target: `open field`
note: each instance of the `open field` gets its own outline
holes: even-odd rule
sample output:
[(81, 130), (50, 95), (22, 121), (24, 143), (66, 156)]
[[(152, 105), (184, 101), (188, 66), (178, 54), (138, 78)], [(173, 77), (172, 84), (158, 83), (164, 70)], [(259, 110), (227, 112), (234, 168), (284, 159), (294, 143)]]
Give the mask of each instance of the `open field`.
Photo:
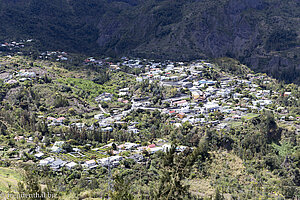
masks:
[(21, 176), (20, 172), (13, 168), (8, 168), (0, 167), (0, 191), (5, 192), (9, 190), (9, 186), (11, 186), (11, 190), (16, 190), (18, 182), (21, 181)]

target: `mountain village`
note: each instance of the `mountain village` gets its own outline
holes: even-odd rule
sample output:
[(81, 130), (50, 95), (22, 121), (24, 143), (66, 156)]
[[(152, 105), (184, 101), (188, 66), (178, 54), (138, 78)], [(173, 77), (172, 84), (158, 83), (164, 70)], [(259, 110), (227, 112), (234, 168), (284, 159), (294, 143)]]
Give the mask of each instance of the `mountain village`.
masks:
[[(299, 116), (290, 115), (288, 110), (275, 102), (279, 96), (292, 97), (292, 93), (288, 91), (281, 93), (266, 89), (274, 80), (263, 74), (257, 74), (249, 73), (243, 78), (223, 72), (213, 64), (203, 60), (190, 63), (165, 61), (166, 62), (156, 62), (143, 59), (130, 59), (123, 57), (121, 62), (116, 63), (106, 62), (112, 72), (120, 70), (121, 65), (133, 69), (139, 69), (144, 72), (137, 74), (128, 74), (138, 83), (146, 82), (150, 84), (156, 84), (162, 87), (168, 87), (173, 91), (172, 97), (154, 101), (145, 93), (137, 94), (131, 86), (118, 89), (115, 94), (104, 92), (94, 99), (99, 105), (101, 111), (93, 116), (98, 126), (89, 126), (83, 123), (66, 124), (67, 119), (63, 115), (57, 118), (50, 116), (39, 116), (40, 119), (44, 119), (49, 126), (73, 126), (80, 130), (87, 129), (91, 130), (99, 129), (103, 132), (113, 132), (117, 125), (123, 125), (121, 129), (130, 133), (139, 134), (140, 130), (137, 125), (141, 122), (124, 120), (132, 111), (143, 110), (160, 113), (169, 116), (167, 121), (161, 123), (167, 123), (173, 127), (179, 129), (185, 124), (192, 126), (208, 126), (219, 131), (240, 126), (246, 121), (259, 116), (260, 111), (266, 109), (277, 113), (277, 118), (284, 123), (297, 126), (295, 131), (299, 133)], [(48, 166), (53, 170), (59, 170), (63, 167), (70, 169), (77, 167), (87, 170), (101, 166), (110, 168), (119, 167), (122, 160), (129, 159), (142, 164), (146, 162), (145, 154), (152, 154), (158, 151), (166, 151), (171, 148), (171, 143), (162, 138), (145, 144), (131, 142), (121, 143), (116, 143), (112, 141), (104, 146), (95, 148), (91, 144), (87, 144), (83, 147), (71, 147), (67, 151), (63, 148), (65, 141), (56, 141), (49, 147), (42, 149), (40, 145), (45, 145), (44, 141), (34, 149), (27, 150), (30, 154), (34, 156), (33, 160), (40, 166)], [(20, 82), (33, 79), (41, 75), (36, 71), (28, 69), (22, 69), (11, 74), (0, 74), (5, 84), (16, 85)], [(101, 105), (116, 101), (125, 105), (130, 105), (128, 109), (115, 109), (109, 113)], [(84, 60), (85, 65), (95, 64), (102, 67), (105, 61), (95, 59), (91, 57)], [(33, 137), (26, 138), (21, 135), (14, 138), (16, 142), (23, 141), (34, 144)], [(41, 54), (40, 59), (47, 59), (58, 52), (46, 52)], [(56, 61), (67, 60), (67, 53), (61, 52), (59, 58), (55, 57)], [(181, 152), (190, 147), (179, 145), (176, 151)], [(21, 159), (21, 155), (16, 154), (14, 159)], [(6, 151), (16, 151), (17, 149), (11, 148)]]

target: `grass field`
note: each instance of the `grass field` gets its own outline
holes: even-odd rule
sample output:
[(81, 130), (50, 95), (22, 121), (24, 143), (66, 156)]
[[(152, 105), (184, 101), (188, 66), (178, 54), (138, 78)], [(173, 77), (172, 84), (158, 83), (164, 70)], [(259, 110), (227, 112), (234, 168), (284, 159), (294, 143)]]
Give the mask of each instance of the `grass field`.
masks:
[(259, 116), (259, 114), (253, 113), (248, 113), (247, 115), (243, 117), (245, 120), (249, 120)]
[(242, 122), (240, 121), (234, 121), (230, 122), (227, 124), (233, 128), (234, 128), (242, 126)]
[(20, 172), (15, 169), (11, 168), (8, 168), (0, 167), (0, 191), (4, 192), (9, 190), (9, 185), (11, 185), (11, 190), (16, 190), (17, 185), (20, 180), (21, 182), (21, 176)]

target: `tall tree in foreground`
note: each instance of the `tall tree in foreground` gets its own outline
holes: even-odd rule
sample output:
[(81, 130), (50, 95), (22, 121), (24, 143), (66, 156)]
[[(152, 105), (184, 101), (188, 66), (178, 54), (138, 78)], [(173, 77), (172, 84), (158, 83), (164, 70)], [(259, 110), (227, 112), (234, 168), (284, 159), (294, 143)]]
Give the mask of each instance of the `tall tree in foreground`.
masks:
[(134, 199), (133, 195), (129, 192), (130, 190), (130, 186), (128, 182), (124, 180), (122, 176), (120, 175), (115, 175), (114, 177), (113, 190), (114, 191), (110, 192), (110, 198), (113, 200), (132, 200)]
[(35, 171), (30, 168), (26, 168), (23, 177), (23, 182), (19, 182), (18, 185), (17, 189), (18, 191), (18, 199), (27, 200), (35, 199), (40, 200), (45, 200), (46, 198), (44, 194), (41, 189), (38, 179), (38, 176), (34, 173)]
[(204, 150), (201, 143), (199, 147), (193, 151), (190, 148), (180, 153), (176, 153), (176, 146), (174, 145), (169, 149), (167, 151), (163, 156), (161, 165), (160, 176), (158, 187), (151, 196), (152, 199), (157, 200), (157, 199), (170, 200), (196, 199), (191, 195), (189, 191), (189, 185), (184, 183), (185, 179), (189, 177), (191, 170), (192, 166), (196, 160), (202, 157), (207, 155), (207, 149)]

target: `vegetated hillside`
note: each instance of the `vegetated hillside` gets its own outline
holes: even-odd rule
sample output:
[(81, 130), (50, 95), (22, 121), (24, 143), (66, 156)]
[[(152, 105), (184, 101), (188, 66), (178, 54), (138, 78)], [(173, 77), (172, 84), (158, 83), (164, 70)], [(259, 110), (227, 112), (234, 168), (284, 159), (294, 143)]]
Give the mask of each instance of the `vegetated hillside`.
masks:
[(61, 49), (87, 53), (99, 53), (112, 56), (131, 55), (153, 58), (170, 59), (188, 59), (229, 56), (237, 59), (258, 71), (266, 72), (275, 77), (286, 81), (299, 83), (300, 67), (299, 33), (300, 27), (299, 19), (300, 13), (300, 1), (289, 0), (285, 1), (275, 0), (190, 0), (186, 1), (172, 0), (159, 1), (155, 0), (122, 0), (98, 1), (94, 0), (76, 1), (57, 0), (49, 2), (32, 0), (28, 1), (21, 0), (13, 1), (2, 0), (0, 4), (1, 29), (0, 38), (35, 37), (41, 41), (41, 48)]
[[(118, 67), (108, 59), (103, 65), (83, 62), (84, 58), (76, 55), (68, 55), (68, 60), (58, 62), (55, 57), (44, 59), (34, 59), (22, 56), (0, 56), (0, 186), (2, 192), (18, 191), (12, 194), (38, 194), (50, 192), (58, 199), (105, 199), (108, 195), (112, 199), (227, 199), (294, 199), (299, 196), (299, 163), (300, 159), (299, 140), (300, 91), (298, 86), (294, 84), (286, 85), (261, 74), (252, 74), (251, 70), (232, 59), (220, 59), (210, 68), (195, 69), (185, 66), (193, 63), (186, 63), (182, 66), (185, 70), (200, 71), (202, 75), (195, 74), (188, 79), (203, 80), (216, 80), (216, 85), (210, 87), (220, 91), (222, 86), (232, 89), (232, 93), (243, 95), (237, 98), (229, 94), (227, 98), (213, 97), (208, 102), (217, 100), (223, 108), (233, 109), (232, 113), (222, 113), (218, 111), (200, 114), (192, 112), (197, 108), (191, 107), (193, 119), (203, 118), (207, 123), (191, 123), (182, 119), (177, 115), (170, 115), (165, 109), (171, 111), (175, 107), (164, 101), (180, 94), (188, 95), (187, 89), (164, 85), (155, 80), (138, 82), (137, 78), (144, 77), (150, 62), (143, 59), (142, 68), (136, 69), (126, 66), (126, 58)], [(124, 159), (112, 168), (101, 164), (100, 159), (112, 158), (114, 153), (113, 148), (133, 143), (159, 148), (165, 145), (171, 146), (166, 151), (134, 150), (120, 149), (118, 154)], [(74, 162), (79, 164), (70, 170), (64, 167), (53, 169), (53, 165), (40, 167), (41, 159), (50, 157), (67, 162)], [(132, 108), (137, 97), (149, 100), (151, 108), (159, 108), (154, 110), (143, 110), (141, 104), (137, 110)], [(261, 110), (252, 106), (254, 102), (267, 98), (273, 102)], [(83, 168), (80, 164), (95, 159), (99, 165), (92, 169)], [(63, 142), (61, 153), (51, 152), (58, 141)], [(184, 100), (203, 107), (205, 102), (195, 102), (192, 96)], [(243, 107), (250, 111), (242, 114), (240, 119), (229, 120), (241, 112)], [(96, 97), (105, 97), (106, 94), (112, 94), (111, 99), (96, 101)], [(112, 132), (103, 131), (103, 122), (108, 127), (113, 127)], [(128, 132), (132, 123), (139, 132)], [(119, 93), (126, 88), (128, 92), (126, 97)], [(79, 151), (81, 156), (73, 156), (76, 147)], [(181, 152), (177, 151), (174, 142), (180, 148), (186, 148)], [(44, 153), (44, 157), (39, 159), (36, 152)], [(98, 114), (103, 114), (104, 119), (95, 119)], [(167, 62), (160, 64), (162, 69), (168, 66)], [(247, 82), (251, 76), (253, 85)], [(220, 124), (209, 123), (221, 120)], [(260, 91), (270, 93), (263, 96)], [(27, 77), (30, 72), (36, 76)], [(219, 129), (220, 125), (225, 123), (225, 127)], [(14, 169), (20, 169), (22, 176)], [(179, 72), (170, 71), (171, 75)], [(182, 125), (177, 127), (174, 122)], [(136, 156), (142, 159), (136, 161)], [(202, 90), (210, 89), (205, 86)], [(113, 191), (109, 184), (113, 185)]]
[[(87, 16), (90, 14), (97, 18), (92, 9), (93, 8), (87, 8), (83, 5), (74, 1), (74, 5), (67, 1), (63, 0), (45, 1), (33, 0), (27, 1), (23, 0), (13, 1), (4, 0), (0, 2), (0, 36), (1, 40), (17, 39), (25, 39), (32, 38), (37, 40), (40, 42), (39, 49), (48, 50), (50, 49), (55, 50), (61, 50), (73, 52), (93, 52), (97, 47), (96, 42), (98, 31), (92, 20)], [(82, 15), (82, 9), (84, 11), (88, 10), (88, 14)], [(101, 7), (97, 6), (97, 12), (101, 12)], [(76, 8), (81, 8), (79, 9), (73, 9), (73, 5)], [(85, 22), (89, 20), (89, 24)]]

